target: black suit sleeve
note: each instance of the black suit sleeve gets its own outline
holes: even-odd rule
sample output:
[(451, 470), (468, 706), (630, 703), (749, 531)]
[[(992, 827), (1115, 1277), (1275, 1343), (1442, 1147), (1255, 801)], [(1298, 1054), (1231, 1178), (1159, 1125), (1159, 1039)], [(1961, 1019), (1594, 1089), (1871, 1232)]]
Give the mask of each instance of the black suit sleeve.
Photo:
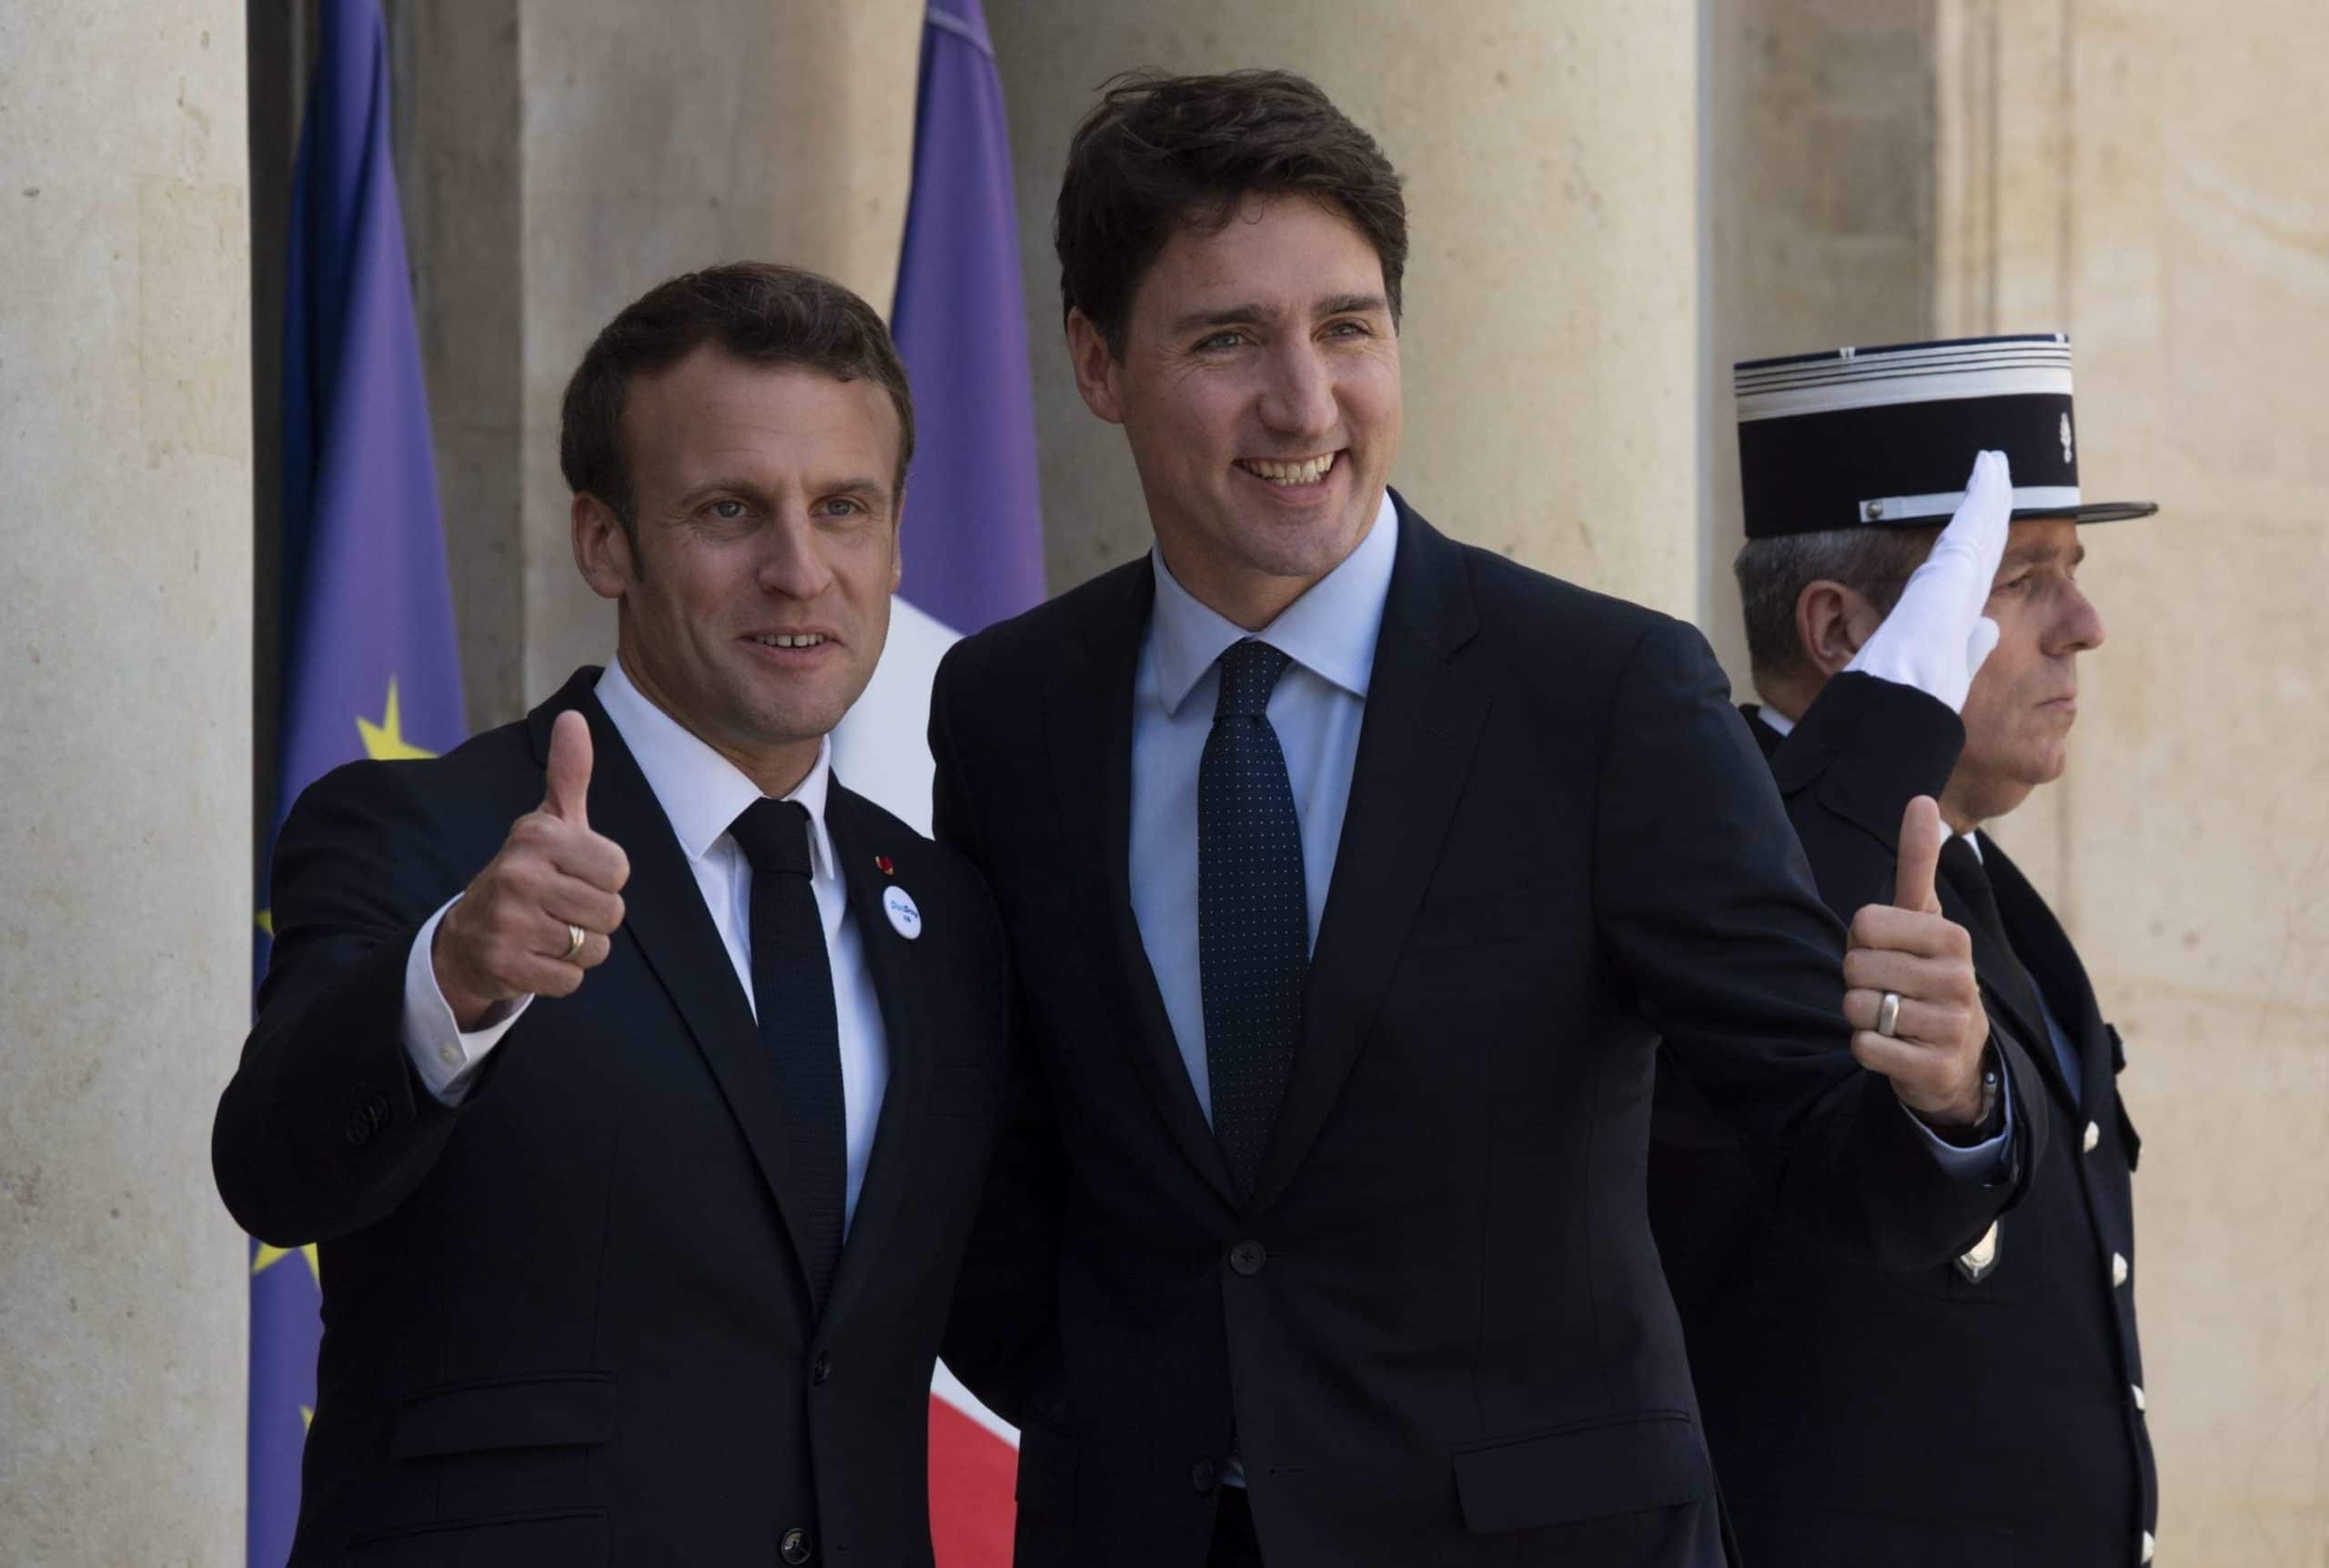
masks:
[(227, 1208), (247, 1232), (273, 1245), (290, 1246), (347, 1235), (388, 1215), (428, 1173), (459, 1115), (427, 1092), (407, 1058), (402, 1040), (403, 979), (409, 948), (430, 914), (463, 885), (439, 860), (393, 764), (359, 763), (328, 775), (302, 795), (279, 834), (270, 881), (275, 941), (255, 1024), (213, 1122), (214, 1176)]
[(1608, 721), (1596, 825), (1595, 896), (1604, 940), (1633, 986), (1637, 1005), (1716, 1111), (1735, 1128), (1779, 1204), (1818, 1232), (1899, 1269), (1937, 1264), (1970, 1247), (2011, 1195), (2010, 1188), (1951, 1177), (1882, 1077), (1858, 1066), (1841, 1015), (1843, 925), (1820, 899), (1769, 773), (1728, 699), (1728, 687), (1701, 636), (1680, 622), (1662, 621), (1642, 636), (1621, 678)]
[[(1890, 900), (1897, 864), (1899, 826), (1910, 800), (1920, 795), (1941, 798), (1963, 748), (1961, 719), (1941, 700), (1909, 686), (1849, 671), (1831, 679), (1770, 759), (1790, 819), (1803, 844), (1820, 894), (1839, 918), (1848, 920), (1861, 906)], [(2023, 1187), (2052, 1131), (2043, 1110), (2048, 1102), (2043, 1079), (2019, 1040), (1993, 1028), (1991, 1040), (2011, 1083), (2011, 1101), (2025, 1135), (2019, 1158)]]
[[(1015, 1424), (1028, 1425), (1040, 1393), (1057, 1377), (1057, 1283), (1066, 1166), (1041, 1075), (1017, 1020), (1026, 1017), (1023, 1005), (1013, 1005), (1003, 1112), (974, 1224), (957, 1282), (941, 1354), (951, 1371), (984, 1402)], [(990, 870), (950, 718), (958, 667), (950, 656), (933, 682), (930, 741), (934, 761), (933, 837), (967, 856), (984, 875)]]

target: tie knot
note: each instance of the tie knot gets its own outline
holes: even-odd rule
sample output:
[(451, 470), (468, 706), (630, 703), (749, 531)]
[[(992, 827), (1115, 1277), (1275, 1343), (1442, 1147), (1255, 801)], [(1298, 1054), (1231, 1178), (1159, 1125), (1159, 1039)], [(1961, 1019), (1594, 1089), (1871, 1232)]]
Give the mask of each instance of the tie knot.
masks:
[(809, 831), (810, 820), (807, 809), (795, 801), (761, 798), (741, 813), (729, 829), (756, 873), (779, 872), (810, 878), (812, 868)]
[(1259, 717), (1265, 715), (1272, 690), (1289, 662), (1288, 656), (1265, 642), (1247, 638), (1233, 645), (1219, 657), (1220, 685), (1215, 718), (1216, 722), (1231, 717)]
[(1987, 888), (1989, 881), (1985, 869), (1979, 855), (1964, 835), (1951, 834), (1943, 841), (1939, 857), (1939, 867), (1962, 888)]

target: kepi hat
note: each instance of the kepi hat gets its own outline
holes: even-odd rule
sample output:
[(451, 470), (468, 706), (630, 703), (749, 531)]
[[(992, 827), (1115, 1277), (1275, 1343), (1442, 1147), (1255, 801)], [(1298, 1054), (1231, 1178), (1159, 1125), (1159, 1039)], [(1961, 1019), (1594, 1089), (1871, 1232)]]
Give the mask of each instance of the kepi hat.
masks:
[(2079, 486), (2070, 344), (2062, 334), (2042, 334), (1961, 339), (1839, 350), (1739, 363), (1734, 370), (1746, 534), (1751, 539), (1874, 526), (1936, 527), (1947, 522), (1964, 498), (1964, 486), (1978, 451), (1993, 448), (2006, 453), (2014, 482), (2012, 519), (2068, 518), (2083, 524), (2152, 516), (2159, 508), (2149, 501), (2087, 502)]

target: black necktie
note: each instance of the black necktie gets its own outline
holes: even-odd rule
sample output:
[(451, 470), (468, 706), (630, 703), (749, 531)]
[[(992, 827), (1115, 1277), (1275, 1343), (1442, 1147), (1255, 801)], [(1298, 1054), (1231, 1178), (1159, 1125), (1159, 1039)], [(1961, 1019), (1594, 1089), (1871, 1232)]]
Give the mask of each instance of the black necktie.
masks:
[(789, 1149), (786, 1207), (798, 1235), (813, 1301), (822, 1311), (842, 1251), (847, 1180), (845, 1111), (833, 986), (820, 911), (812, 890), (809, 812), (796, 802), (763, 798), (741, 812), (730, 829), (752, 868), (750, 916), (751, 965), (760, 1040), (770, 1056), (783, 1109)]
[(1308, 959), (1306, 905), (1300, 830), (1282, 749), (1265, 713), (1270, 693), (1288, 662), (1286, 654), (1248, 638), (1225, 650), (1218, 661), (1220, 686), (1214, 722), (1203, 751), (1198, 789), (1198, 926), (1201, 993), (1215, 1131), (1241, 1194), (1251, 1196), (1288, 1081), (1301, 1029), (1303, 984)]
[[(2048, 1040), (2029, 1042), (2033, 1050), (2042, 1043), (2049, 1052), (2059, 1056), (2038, 988), (2020, 960), (2005, 931), (1992, 884), (1981, 857), (1963, 835), (1951, 834), (1941, 847), (1939, 861), (1941, 874), (1966, 902), (1976, 924), (1996, 943), (2009, 969), (2006, 988), (2039, 1026), (2049, 1030)], [(2069, 1081), (2075, 1098), (2079, 1085), (2077, 1072), (2070, 1072)]]

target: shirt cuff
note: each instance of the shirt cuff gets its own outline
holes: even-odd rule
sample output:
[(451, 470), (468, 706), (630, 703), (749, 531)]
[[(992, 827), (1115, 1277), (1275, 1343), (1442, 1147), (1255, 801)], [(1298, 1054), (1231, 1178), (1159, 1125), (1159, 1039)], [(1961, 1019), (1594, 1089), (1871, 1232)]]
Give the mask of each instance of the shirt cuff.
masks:
[(449, 1107), (461, 1104), (483, 1060), (534, 1000), (527, 995), (496, 1011), (499, 1015), (478, 1030), (462, 1032), (435, 979), (432, 958), (433, 938), (445, 915), (460, 898), (457, 894), (429, 918), (420, 930), (410, 950), (405, 972), (402, 1036), (405, 1049), (419, 1077), (433, 1097)]
[(1953, 1178), (1992, 1184), (2004, 1179), (2008, 1169), (2008, 1152), (2014, 1131), (2014, 1113), (2011, 1074), (2001, 1066), (1998, 1078), (2000, 1131), (1992, 1137), (1974, 1145), (1951, 1144), (1904, 1104), (1901, 1107), (1925, 1139), (1945, 1172)]

